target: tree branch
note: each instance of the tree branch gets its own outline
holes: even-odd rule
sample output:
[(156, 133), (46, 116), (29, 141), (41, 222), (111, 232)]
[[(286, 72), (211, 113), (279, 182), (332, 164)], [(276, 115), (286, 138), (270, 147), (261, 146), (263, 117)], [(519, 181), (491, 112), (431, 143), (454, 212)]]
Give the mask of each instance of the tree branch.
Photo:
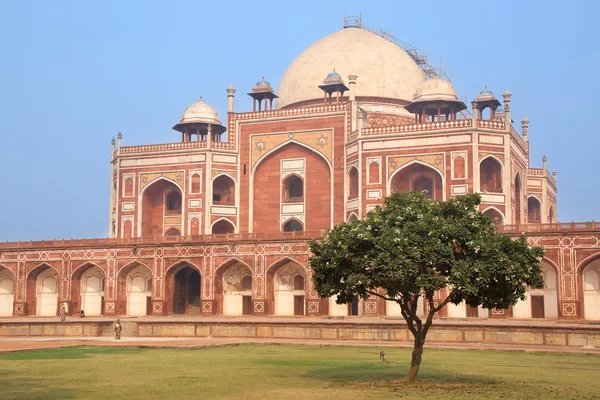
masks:
[(376, 292), (370, 291), (372, 290), (366, 290), (366, 292), (372, 295), (378, 296), (379, 297), (385, 300), (390, 301), (397, 301), (394, 299), (390, 298), (386, 296), (384, 296)]

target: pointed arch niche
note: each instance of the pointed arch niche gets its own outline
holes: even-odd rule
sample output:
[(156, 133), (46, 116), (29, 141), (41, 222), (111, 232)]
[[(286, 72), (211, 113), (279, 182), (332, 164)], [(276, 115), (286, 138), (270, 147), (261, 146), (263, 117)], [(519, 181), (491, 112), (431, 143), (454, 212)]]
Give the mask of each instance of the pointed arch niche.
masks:
[[(280, 233), (282, 229), (283, 213), (282, 209), (295, 208), (286, 216), (304, 214), (305, 218), (304, 230), (316, 231), (323, 229), (330, 229), (333, 222), (332, 185), (332, 170), (328, 159), (321, 153), (302, 144), (294, 142), (288, 142), (280, 147), (273, 150), (261, 158), (253, 168), (251, 176), (251, 199), (248, 220), (252, 232), (271, 233)], [(298, 166), (297, 170), (304, 170), (303, 181), (303, 196), (304, 204), (283, 205), (278, 201), (273, 201), (273, 196), (280, 199), (285, 199), (285, 192), (277, 194), (277, 190), (284, 191), (282, 175), (283, 163), (292, 160), (303, 160), (303, 167)]]
[(481, 161), (479, 166), (480, 172), (480, 189), (482, 192), (499, 193), (503, 192), (502, 183), (502, 165), (499, 160), (492, 156), (488, 156)]
[(150, 236), (157, 237), (165, 236), (167, 231), (171, 228), (175, 228), (182, 233), (182, 226), (183, 222), (181, 217), (183, 201), (181, 188), (173, 182), (164, 178), (160, 178), (145, 188), (144, 188), (141, 194), (141, 236), (146, 237)]
[(392, 176), (390, 180), (390, 192), (407, 192), (412, 191), (419, 192), (424, 191), (427, 198), (434, 200), (443, 200), (444, 196), (443, 185), (443, 180), (441, 174), (435, 169), (419, 162), (414, 162), (396, 171)]

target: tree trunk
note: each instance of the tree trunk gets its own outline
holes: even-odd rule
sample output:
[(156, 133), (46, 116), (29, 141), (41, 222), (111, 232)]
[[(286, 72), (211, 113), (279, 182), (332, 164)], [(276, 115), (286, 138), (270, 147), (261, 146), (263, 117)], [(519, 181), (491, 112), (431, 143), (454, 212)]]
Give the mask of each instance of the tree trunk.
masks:
[(415, 334), (414, 337), (414, 344), (411, 361), (411, 365), (409, 370), (406, 376), (401, 380), (404, 382), (412, 382), (416, 379), (422, 359), (423, 349), (424, 348), (425, 336), (424, 334)]

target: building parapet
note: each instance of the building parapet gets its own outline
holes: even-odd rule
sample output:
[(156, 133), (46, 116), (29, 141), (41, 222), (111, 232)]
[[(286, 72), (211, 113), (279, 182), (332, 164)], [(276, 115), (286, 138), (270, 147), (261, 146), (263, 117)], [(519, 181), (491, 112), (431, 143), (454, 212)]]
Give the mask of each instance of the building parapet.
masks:
[(587, 232), (592, 231), (600, 233), (600, 222), (589, 221), (587, 222), (550, 223), (527, 224), (515, 225), (506, 225), (499, 227), (499, 231), (503, 233), (523, 233), (523, 234), (544, 232), (549, 233), (578, 232)]
[(545, 170), (542, 168), (528, 168), (528, 175), (536, 176), (540, 176), (544, 177), (550, 181), (550, 182), (554, 182), (554, 178), (552, 174), (547, 170)]
[(477, 127), (496, 130), (505, 131), (505, 122), (496, 120), (477, 120)]
[(371, 128), (363, 128), (361, 134), (366, 136), (369, 135), (376, 135), (394, 133), (413, 132), (434, 130), (449, 129), (463, 128), (472, 126), (472, 120), (468, 120), (445, 121), (440, 122), (416, 124), (400, 125)]
[(349, 103), (340, 103), (338, 104), (334, 104), (296, 108), (288, 108), (276, 110), (239, 113), (230, 113), (230, 122), (231, 123), (237, 120), (246, 120), (267, 118), (306, 115), (313, 114), (346, 111)]
[(281, 232), (272, 234), (258, 233), (222, 234), (179, 236), (147, 237), (121, 238), (68, 239), (54, 240), (26, 241), (8, 242), (0, 243), (0, 249), (65, 248), (90, 247), (101, 247), (143, 245), (172, 244), (179, 245), (197, 243), (217, 243), (237, 241), (269, 241), (292, 240), (296, 239), (303, 240), (319, 239), (325, 237), (327, 231), (297, 231), (293, 232)]
[[(6, 242), (0, 243), (0, 249), (6, 250), (19, 249), (58, 248), (101, 247), (143, 245), (162, 245), (167, 244), (179, 245), (203, 243), (215, 243), (252, 241), (263, 242), (261, 241), (304, 240), (323, 239), (328, 231), (305, 231), (270, 233), (248, 233), (178, 236), (150, 237), (116, 238), (74, 239)], [(600, 222), (590, 221), (586, 222), (550, 223), (512, 225), (506, 225), (499, 227), (499, 232), (508, 234), (551, 233), (578, 232), (596, 232), (600, 234)]]
[(155, 144), (150, 145), (128, 146), (120, 148), (120, 154), (127, 154), (142, 153), (163, 151), (174, 150), (181, 150), (197, 148), (207, 148), (207, 141), (193, 141), (191, 142), (179, 142), (175, 143)]

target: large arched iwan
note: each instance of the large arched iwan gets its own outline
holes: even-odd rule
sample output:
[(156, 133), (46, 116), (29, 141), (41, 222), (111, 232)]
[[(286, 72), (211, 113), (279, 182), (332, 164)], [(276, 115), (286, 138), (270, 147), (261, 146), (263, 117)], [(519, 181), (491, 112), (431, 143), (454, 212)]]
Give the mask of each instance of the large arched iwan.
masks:
[(302, 158), (306, 160), (306, 169), (305, 186), (306, 190), (304, 194), (306, 222), (305, 231), (312, 231), (330, 228), (331, 217), (331, 178), (329, 165), (323, 157), (315, 152), (295, 143), (290, 143), (271, 153), (258, 166), (254, 176), (254, 199), (253, 203), (254, 225), (254, 232), (275, 233), (280, 232), (280, 203), (272, 201), (273, 197), (281, 199), (281, 194), (273, 191), (281, 191), (281, 173), (280, 168), (281, 160)]

